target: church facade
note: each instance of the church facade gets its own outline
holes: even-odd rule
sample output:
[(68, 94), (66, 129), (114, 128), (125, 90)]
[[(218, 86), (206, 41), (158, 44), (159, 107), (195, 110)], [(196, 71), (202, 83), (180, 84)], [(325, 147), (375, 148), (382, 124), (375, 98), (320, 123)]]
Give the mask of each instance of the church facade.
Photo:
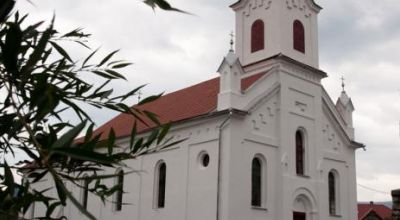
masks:
[[(169, 134), (176, 139), (187, 139), (177, 146), (130, 161), (126, 164), (140, 172), (109, 181), (122, 181), (125, 193), (115, 197), (116, 203), (103, 204), (80, 189), (70, 186), (75, 195), (87, 204), (87, 209), (99, 219), (172, 220), (328, 220), (357, 220), (356, 174), (355, 151), (364, 146), (355, 141), (352, 117), (354, 109), (352, 102), (344, 90), (335, 104), (320, 83), (328, 75), (318, 68), (318, 14), (321, 9), (313, 0), (241, 0), (230, 6), (236, 14), (236, 43), (223, 60), (218, 70), (220, 77), (165, 95), (154, 102), (146, 104), (145, 108), (158, 114), (162, 122), (173, 121), (173, 126)], [(112, 127), (119, 137), (118, 142), (121, 146), (128, 145), (127, 135), (133, 122), (125, 115), (119, 115), (99, 128), (96, 132), (107, 131)], [(72, 205), (60, 211), (71, 219), (81, 219), (85, 218)], [(33, 213), (40, 214), (41, 210), (37, 208)], [(142, 136), (150, 134), (143, 129)], [(130, 205), (121, 205), (121, 201)]]

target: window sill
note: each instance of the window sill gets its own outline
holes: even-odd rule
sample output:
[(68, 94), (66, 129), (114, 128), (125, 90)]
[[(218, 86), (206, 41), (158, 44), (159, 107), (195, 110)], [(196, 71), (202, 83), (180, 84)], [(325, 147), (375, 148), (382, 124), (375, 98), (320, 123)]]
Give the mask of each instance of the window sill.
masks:
[(155, 211), (159, 212), (165, 209), (164, 207), (160, 207), (158, 208), (153, 208), (153, 211)]
[(264, 211), (268, 211), (268, 209), (264, 207), (252, 206), (251, 205), (251, 209), (256, 210)]
[(297, 174), (298, 177), (309, 179), (312, 178), (310, 176), (303, 174)]
[(330, 217), (340, 218), (343, 217), (339, 214), (330, 214)]

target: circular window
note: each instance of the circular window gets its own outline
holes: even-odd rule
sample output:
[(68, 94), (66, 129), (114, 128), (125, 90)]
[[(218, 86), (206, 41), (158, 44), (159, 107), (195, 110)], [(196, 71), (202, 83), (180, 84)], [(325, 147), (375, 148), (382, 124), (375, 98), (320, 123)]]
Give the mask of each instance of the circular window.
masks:
[(208, 153), (204, 152), (201, 152), (199, 156), (199, 160), (200, 166), (204, 168), (207, 167), (208, 167), (210, 161), (210, 157)]

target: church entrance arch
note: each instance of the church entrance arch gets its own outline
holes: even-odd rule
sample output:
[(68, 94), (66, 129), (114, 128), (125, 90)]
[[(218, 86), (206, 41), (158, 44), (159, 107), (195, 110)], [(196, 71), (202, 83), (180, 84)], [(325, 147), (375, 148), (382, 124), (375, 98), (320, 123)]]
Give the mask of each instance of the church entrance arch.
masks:
[(297, 190), (294, 197), (293, 208), (293, 220), (315, 220), (313, 215), (316, 213), (315, 208), (315, 200), (313, 196), (309, 190), (305, 189), (300, 189), (298, 190)]

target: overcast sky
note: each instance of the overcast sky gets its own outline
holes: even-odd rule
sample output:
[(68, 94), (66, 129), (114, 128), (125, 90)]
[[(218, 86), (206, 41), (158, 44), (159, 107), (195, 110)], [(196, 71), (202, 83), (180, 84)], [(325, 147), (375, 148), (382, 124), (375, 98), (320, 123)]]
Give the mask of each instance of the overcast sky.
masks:
[[(329, 77), (323, 80), (323, 85), (335, 102), (340, 93), (340, 77), (344, 74), (346, 81), (346, 92), (351, 96), (356, 109), (354, 119), (357, 141), (364, 143), (369, 148), (365, 152), (360, 149), (357, 153), (357, 173), (358, 183), (362, 185), (358, 187), (358, 197), (360, 201), (391, 201), (390, 190), (400, 187), (400, 141), (399, 132), (400, 108), (400, 0), (315, 0), (323, 9), (319, 17), (320, 68), (328, 73)], [(217, 76), (216, 70), (229, 48), (229, 32), (234, 29), (234, 14), (228, 6), (235, 0), (169, 0), (176, 7), (192, 12), (195, 16), (159, 11), (154, 12), (138, 0), (34, 0), (35, 6), (30, 5), (24, 0), (20, 0), (18, 6), (22, 11), (31, 13), (31, 20), (49, 20), (56, 12), (56, 26), (59, 30), (68, 31), (81, 26), (88, 32), (93, 34), (89, 44), (94, 48), (101, 46), (103, 51), (109, 52), (115, 49), (121, 49), (119, 57), (136, 63), (132, 67), (125, 69), (129, 82), (121, 82), (114, 88), (119, 91), (126, 91), (143, 84), (149, 84), (143, 91), (146, 95), (177, 90)], [(94, 114), (96, 122), (100, 125), (114, 116), (110, 111)], [(89, 52), (77, 49), (73, 54), (78, 58)], [(361, 186), (367, 187), (383, 192), (374, 192)]]

